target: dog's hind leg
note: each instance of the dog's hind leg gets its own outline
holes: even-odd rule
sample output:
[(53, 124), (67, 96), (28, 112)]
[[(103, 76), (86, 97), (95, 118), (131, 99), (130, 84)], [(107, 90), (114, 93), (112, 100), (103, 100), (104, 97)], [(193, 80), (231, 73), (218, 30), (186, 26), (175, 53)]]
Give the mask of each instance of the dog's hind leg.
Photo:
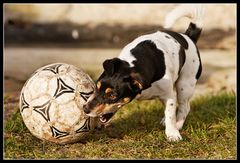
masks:
[(179, 130), (182, 128), (188, 114), (190, 110), (190, 102), (189, 104), (190, 99), (192, 96), (193, 95), (196, 83), (196, 79), (190, 79), (182, 78), (182, 81), (181, 79), (177, 81), (176, 85), (177, 91), (177, 98), (179, 106), (178, 105), (177, 114), (176, 126)]

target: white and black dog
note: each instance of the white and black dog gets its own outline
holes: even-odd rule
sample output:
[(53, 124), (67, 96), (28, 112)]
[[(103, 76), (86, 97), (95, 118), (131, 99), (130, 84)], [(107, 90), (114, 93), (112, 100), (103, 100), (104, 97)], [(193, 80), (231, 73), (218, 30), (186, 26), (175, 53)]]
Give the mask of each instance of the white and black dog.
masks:
[(103, 62), (103, 66), (104, 70), (97, 82), (97, 87), (93, 96), (89, 98), (88, 102), (84, 106), (84, 110), (87, 115), (94, 117), (100, 117), (100, 120), (104, 123), (108, 121), (116, 112), (121, 106), (128, 103), (134, 99), (150, 99), (157, 98), (161, 100), (165, 106), (164, 117), (161, 123), (165, 125), (165, 131), (168, 141), (177, 141), (182, 139), (179, 131), (182, 127), (187, 116), (190, 110), (189, 100), (193, 95), (196, 83), (200, 76), (202, 69), (200, 55), (196, 44), (200, 36), (202, 29), (203, 8), (199, 5), (194, 6), (190, 5), (182, 5), (177, 7), (166, 16), (165, 27), (170, 28), (180, 17), (188, 17), (192, 20), (190, 23), (188, 28), (185, 33), (178, 33), (167, 30), (141, 36), (137, 38), (123, 48), (118, 58), (109, 59)]

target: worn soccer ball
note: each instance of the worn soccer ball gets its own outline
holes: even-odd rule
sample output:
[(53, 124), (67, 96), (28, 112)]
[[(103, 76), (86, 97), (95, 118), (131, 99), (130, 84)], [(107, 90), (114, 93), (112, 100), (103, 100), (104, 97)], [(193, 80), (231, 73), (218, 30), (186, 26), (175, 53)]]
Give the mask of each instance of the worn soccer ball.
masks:
[(88, 133), (96, 127), (98, 120), (95, 118), (88, 117), (83, 110), (83, 106), (89, 97), (93, 94), (95, 87), (94, 83), (90, 77), (81, 69), (69, 64), (61, 63), (50, 64), (35, 71), (31, 77), (27, 80), (22, 89), (20, 96), (20, 101), (19, 103), (21, 115), (26, 126), (33, 135), (40, 139), (62, 144), (73, 143), (85, 138)]

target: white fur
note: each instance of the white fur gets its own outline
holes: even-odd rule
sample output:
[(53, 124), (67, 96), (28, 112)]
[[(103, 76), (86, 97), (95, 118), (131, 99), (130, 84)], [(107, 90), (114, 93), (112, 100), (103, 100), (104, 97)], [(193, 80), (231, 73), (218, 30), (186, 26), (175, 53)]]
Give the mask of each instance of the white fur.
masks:
[(201, 5), (197, 5), (183, 4), (185, 5), (180, 5), (174, 9), (169, 13), (167, 15), (165, 18), (164, 28), (171, 28), (173, 25), (179, 18), (186, 17), (190, 18), (193, 23), (195, 23), (198, 28), (202, 28), (203, 24), (204, 7)]
[(118, 58), (121, 58), (119, 59), (124, 60), (128, 62), (130, 66), (131, 67), (135, 66), (133, 65), (133, 61), (137, 59), (130, 53), (131, 48), (132, 49), (132, 45), (134, 47), (132, 44), (131, 46), (131, 42), (129, 45), (125, 46), (121, 53), (120, 54)]

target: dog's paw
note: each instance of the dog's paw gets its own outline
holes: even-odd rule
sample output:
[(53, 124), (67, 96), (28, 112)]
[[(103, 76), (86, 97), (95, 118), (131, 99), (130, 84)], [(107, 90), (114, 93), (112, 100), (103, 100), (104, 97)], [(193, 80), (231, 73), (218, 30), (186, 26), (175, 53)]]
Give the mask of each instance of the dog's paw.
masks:
[(181, 121), (177, 121), (176, 124), (176, 128), (179, 130), (181, 130), (183, 126), (184, 122), (183, 120), (179, 120)]
[(168, 141), (172, 141), (170, 142), (182, 140), (182, 137), (177, 129), (169, 129), (165, 131)]

